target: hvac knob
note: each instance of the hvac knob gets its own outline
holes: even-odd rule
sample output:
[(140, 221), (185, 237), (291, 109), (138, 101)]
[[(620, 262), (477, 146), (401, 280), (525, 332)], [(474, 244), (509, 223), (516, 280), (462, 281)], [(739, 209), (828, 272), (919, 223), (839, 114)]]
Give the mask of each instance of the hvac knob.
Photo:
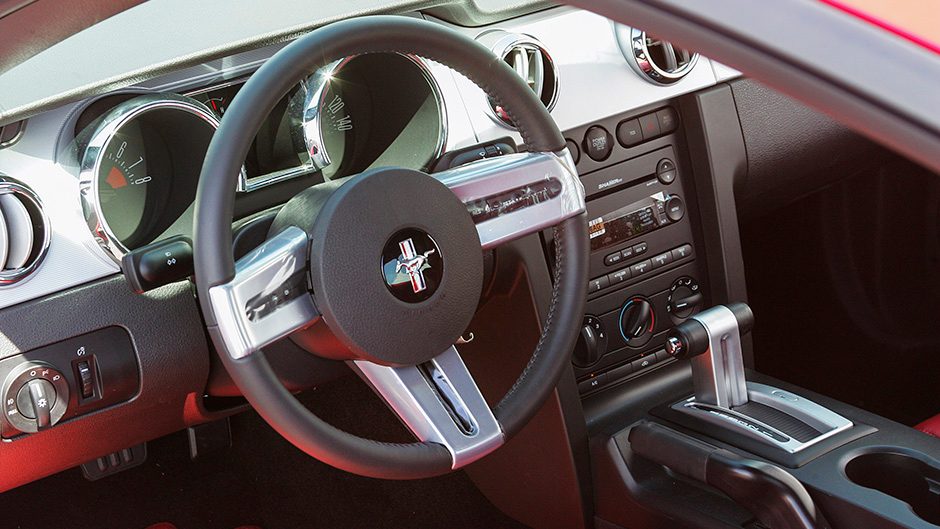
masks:
[(621, 310), (619, 323), (622, 337), (629, 347), (639, 347), (645, 345), (652, 336), (655, 325), (655, 314), (651, 303), (644, 298), (634, 297), (627, 301)]
[(3, 426), (6, 432), (8, 425), (19, 432), (34, 433), (54, 425), (62, 418), (68, 406), (69, 394), (68, 384), (62, 372), (47, 364), (36, 362), (27, 362), (15, 368), (9, 375), (3, 388), (4, 414), (7, 424)]
[(598, 318), (592, 315), (586, 315), (583, 320), (583, 324), (580, 335), (573, 354), (573, 363), (580, 367), (588, 367), (596, 363), (607, 350), (607, 336), (603, 326)]
[(678, 279), (673, 283), (667, 301), (667, 310), (677, 322), (686, 318), (697, 312), (701, 307), (704, 301), (704, 296), (698, 283), (693, 278), (685, 276)]

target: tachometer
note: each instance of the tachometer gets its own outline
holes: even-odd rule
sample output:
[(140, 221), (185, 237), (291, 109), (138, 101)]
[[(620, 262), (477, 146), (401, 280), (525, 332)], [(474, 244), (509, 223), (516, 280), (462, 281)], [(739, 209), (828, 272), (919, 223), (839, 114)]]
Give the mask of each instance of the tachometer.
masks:
[(115, 237), (120, 240), (132, 239), (136, 230), (141, 226), (145, 212), (144, 207), (123, 207), (128, 204), (146, 204), (148, 193), (153, 177), (149, 172), (145, 157), (145, 149), (139, 123), (131, 122), (106, 146), (98, 173), (98, 192), (101, 206), (110, 213), (108, 223)]
[(80, 186), (84, 212), (89, 226), (100, 245), (117, 261), (129, 250), (172, 235), (192, 235), (192, 208), (202, 162), (219, 121), (203, 106), (192, 99), (166, 94), (155, 94), (136, 97), (118, 105), (81, 133), (87, 142), (81, 164)]

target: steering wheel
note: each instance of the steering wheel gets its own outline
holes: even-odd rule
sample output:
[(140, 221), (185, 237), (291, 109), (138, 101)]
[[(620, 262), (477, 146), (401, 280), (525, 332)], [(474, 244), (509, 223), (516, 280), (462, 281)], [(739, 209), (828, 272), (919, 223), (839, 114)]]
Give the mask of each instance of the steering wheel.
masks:
[[(391, 479), (425, 478), (455, 470), (496, 450), (532, 418), (552, 391), (567, 364), (577, 335), (586, 294), (588, 245), (584, 193), (563, 137), (540, 101), (512, 69), (484, 47), (457, 32), (423, 20), (399, 16), (371, 16), (342, 21), (315, 30), (282, 49), (253, 74), (234, 99), (208, 149), (198, 186), (194, 242), (196, 283), (208, 331), (226, 369), (249, 402), (276, 431), (306, 453), (340, 469), (366, 476)], [(385, 52), (414, 54), (450, 66), (476, 83), (511, 115), (528, 151), (484, 160), (432, 175), (405, 168), (376, 168), (351, 177), (340, 185), (332, 182), (311, 187), (291, 199), (279, 212), (264, 243), (234, 262), (232, 237), (234, 194), (240, 169), (256, 132), (283, 94), (316, 69), (347, 56)], [(554, 291), (539, 342), (519, 379), (495, 407), (489, 408), (455, 346), (474, 315), (483, 288), (483, 251), (554, 226)], [(299, 403), (280, 382), (260, 349), (277, 340), (306, 332), (315, 323), (325, 325), (343, 347), (344, 358), (403, 421), (419, 441), (401, 444), (365, 440), (328, 425)]]

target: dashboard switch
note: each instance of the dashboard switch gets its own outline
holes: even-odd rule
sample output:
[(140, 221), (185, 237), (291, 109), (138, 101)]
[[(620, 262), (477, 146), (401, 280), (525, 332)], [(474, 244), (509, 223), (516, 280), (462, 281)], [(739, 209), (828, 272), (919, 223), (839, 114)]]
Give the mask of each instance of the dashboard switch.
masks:
[(194, 273), (192, 242), (188, 238), (181, 236), (176, 236), (155, 242), (127, 253), (122, 259), (121, 267), (130, 286), (138, 294), (186, 278)]
[(579, 163), (580, 159), (580, 150), (577, 143), (575, 141), (566, 138), (566, 146), (570, 153), (575, 164)]
[(79, 376), (79, 380), (81, 392), (81, 397), (85, 399), (92, 398), (94, 395), (94, 377), (92, 367), (90, 361), (86, 360), (77, 363), (77, 371)]
[(22, 416), (28, 419), (34, 420), (37, 430), (45, 429), (51, 425), (51, 410), (56, 400), (56, 392), (54, 386), (49, 381), (42, 379), (33, 379), (21, 387), (16, 396), (17, 409)]
[(639, 117), (638, 119), (643, 135), (644, 139), (650, 139), (660, 135), (661, 134), (661, 130), (659, 122), (655, 113), (651, 113)]
[(608, 158), (612, 150), (613, 139), (611, 135), (607, 130), (600, 126), (595, 125), (591, 127), (586, 131), (583, 143), (586, 154), (594, 161), (602, 161)]
[(656, 116), (661, 129), (661, 133), (666, 134), (672, 132), (677, 129), (678, 121), (678, 116), (675, 110), (671, 107), (666, 107), (656, 112)]
[(643, 136), (638, 119), (632, 119), (621, 122), (618, 126), (616, 131), (618, 141), (625, 147), (630, 147), (638, 144), (643, 141)]

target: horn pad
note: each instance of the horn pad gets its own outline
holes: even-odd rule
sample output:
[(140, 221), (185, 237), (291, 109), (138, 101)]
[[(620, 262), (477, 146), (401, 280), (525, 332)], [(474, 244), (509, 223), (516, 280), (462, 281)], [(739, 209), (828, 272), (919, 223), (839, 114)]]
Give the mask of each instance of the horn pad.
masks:
[(324, 203), (311, 228), (310, 280), (317, 306), (331, 332), (351, 351), (355, 358), (392, 366), (415, 365), (429, 360), (451, 347), (466, 330), (477, 308), (483, 283), (483, 255), (476, 228), (464, 204), (441, 182), (422, 172), (399, 168), (381, 168), (365, 172), (346, 181)]

